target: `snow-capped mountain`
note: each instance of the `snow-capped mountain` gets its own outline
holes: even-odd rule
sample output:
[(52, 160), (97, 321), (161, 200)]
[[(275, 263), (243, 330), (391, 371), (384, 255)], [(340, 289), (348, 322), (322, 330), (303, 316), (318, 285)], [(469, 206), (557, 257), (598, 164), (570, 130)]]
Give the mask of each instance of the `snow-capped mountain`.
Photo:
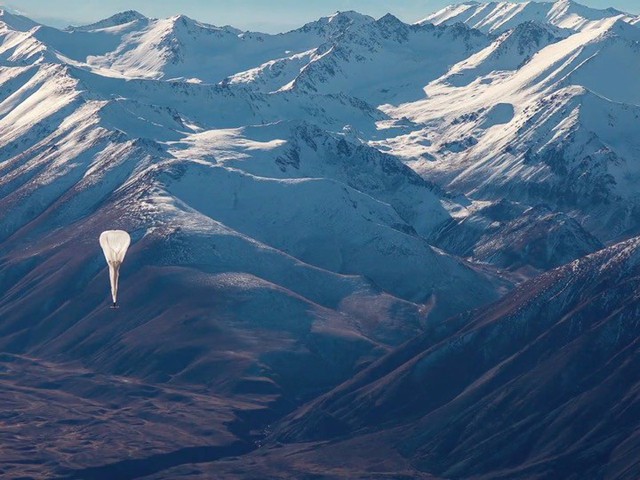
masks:
[[(134, 24), (137, 28), (121, 38), (121, 43), (113, 50), (104, 54), (87, 57), (86, 62), (94, 69), (112, 71), (128, 77), (153, 78), (177, 78), (216, 83), (233, 74), (259, 66), (268, 61), (302, 53), (317, 47), (321, 44), (339, 36), (347, 30), (371, 22), (372, 18), (352, 12), (342, 12), (308, 24), (299, 29), (284, 34), (274, 35), (240, 31), (232, 27), (218, 27), (199, 22), (181, 14), (167, 19), (152, 20), (136, 18)], [(106, 22), (117, 24), (116, 28), (107, 29), (101, 24), (71, 29), (71, 35), (79, 30), (90, 32), (95, 35), (107, 33), (122, 33), (123, 29), (131, 29), (132, 22), (121, 25), (123, 19), (117, 18)], [(132, 14), (124, 19), (129, 20)]]
[(455, 85), (462, 85), (470, 83), (480, 77), (499, 71), (514, 71), (519, 69), (533, 57), (538, 51), (547, 46), (569, 36), (567, 31), (546, 24), (542, 24), (532, 21), (528, 21), (518, 25), (498, 37), (491, 45), (461, 62), (447, 79), (451, 83)]
[(550, 24), (557, 27), (578, 31), (599, 26), (602, 21), (612, 18), (619, 18), (631, 22), (638, 22), (638, 17), (612, 8), (602, 9), (595, 9), (580, 4), (572, 0), (558, 0), (554, 2), (540, 2), (530, 1), (518, 3), (505, 1), (480, 3), (474, 1), (451, 5), (430, 15), (418, 23), (451, 24), (460, 22), (487, 33), (495, 33), (499, 34), (514, 28), (523, 23), (531, 21)]
[(637, 197), (634, 187), (638, 146), (634, 134), (640, 101), (633, 83), (639, 63), (639, 28), (613, 17), (601, 26), (578, 33), (545, 46), (516, 69), (499, 70), (493, 54), (496, 45), (452, 67), (446, 76), (426, 86), (427, 99), (384, 109), (391, 117), (407, 118), (423, 128), (416, 128), (413, 134), (386, 139), (378, 144), (407, 159), (414, 168), (447, 189), (453, 189), (483, 200), (497, 200), (504, 197), (531, 205), (546, 203), (576, 215), (589, 231), (604, 240), (615, 239), (638, 226)]
[[(276, 78), (280, 83), (280, 89), (319, 93), (335, 93), (342, 92), (359, 97), (375, 104), (406, 101), (423, 97), (422, 86), (445, 73), (450, 65), (454, 64), (489, 44), (489, 38), (477, 31), (462, 26), (448, 27), (435, 27), (430, 24), (421, 26), (405, 24), (392, 15), (388, 14), (374, 22), (351, 28), (338, 38), (319, 47), (315, 51), (270, 63), (250, 72), (243, 72), (229, 79), (233, 83), (257, 84), (258, 87), (274, 89)], [(393, 76), (379, 74), (391, 70), (395, 72)]]
[[(618, 243), (640, 232), (640, 197), (637, 193), (640, 99), (635, 80), (640, 75), (640, 25), (636, 17), (613, 10), (593, 10), (565, 0), (554, 3), (470, 3), (451, 7), (411, 26), (388, 14), (378, 19), (354, 12), (339, 12), (277, 36), (216, 26), (180, 15), (156, 20), (130, 10), (89, 25), (58, 30), (5, 11), (0, 14), (0, 376), (4, 402), (34, 406), (6, 419), (12, 448), (0, 462), (16, 477), (119, 478), (120, 474), (153, 478), (211, 478), (211, 468), (234, 479), (238, 460), (215, 461), (254, 450), (275, 422), (292, 412), (268, 442), (348, 438), (344, 451), (360, 451), (369, 436), (390, 455), (377, 463), (363, 451), (364, 464), (349, 464), (327, 444), (310, 453), (296, 443), (271, 443), (248, 457), (247, 479), (262, 468), (276, 478), (296, 478), (331, 472), (337, 478), (369, 477), (375, 473), (421, 478), (468, 475), (527, 475), (537, 459), (560, 479), (565, 471), (550, 460), (563, 447), (533, 450), (528, 457), (489, 455), (503, 446), (491, 437), (500, 426), (482, 400), (461, 411), (455, 398), (483, 383), (493, 368), (505, 379), (490, 397), (521, 419), (536, 409), (509, 403), (508, 381), (528, 400), (525, 382), (499, 372), (524, 366), (555, 385), (538, 353), (547, 334), (572, 369), (586, 347), (600, 352), (589, 361), (602, 371), (627, 343), (612, 338), (612, 329), (585, 312), (588, 306), (617, 325), (634, 311), (636, 241)], [(129, 231), (134, 241), (121, 270), (120, 310), (109, 310), (106, 267), (96, 240), (101, 231), (115, 227)], [(494, 427), (477, 428), (471, 468), (456, 448), (449, 459), (430, 453), (446, 451), (464, 420), (440, 428), (436, 407), (451, 408), (455, 419), (483, 418)], [(544, 423), (557, 438), (573, 438), (568, 423)], [(145, 418), (144, 438), (131, 447), (134, 418)], [(621, 445), (614, 456), (624, 468), (632, 468), (624, 445), (612, 441), (606, 445)], [(388, 442), (389, 426), (406, 435), (406, 443)], [(398, 400), (420, 382), (415, 404)], [(458, 352), (473, 358), (474, 368), (464, 371)], [(49, 449), (41, 438), (70, 439)], [(49, 405), (56, 424), (41, 421)], [(499, 300), (525, 278), (529, 283)], [(562, 384), (557, 401), (572, 393)]]
[(106, 19), (104, 19), (92, 24), (81, 26), (71, 26), (66, 30), (73, 31), (85, 31), (89, 32), (99, 30), (113, 29), (115, 27), (120, 29), (140, 24), (149, 24), (149, 19), (142, 14), (134, 10), (130, 10), (128, 11), (120, 12)]
[[(21, 38), (6, 37), (3, 49), (15, 48), (20, 43), (20, 49), (26, 50), (30, 44), (37, 43), (40, 49), (49, 52), (48, 62), (57, 57), (63, 63), (70, 62), (109, 76), (123, 76), (129, 78), (176, 78), (199, 82), (215, 83), (233, 74), (259, 66), (268, 61), (311, 50), (353, 28), (374, 21), (371, 17), (352, 12), (340, 12), (308, 24), (296, 30), (276, 35), (240, 31), (230, 26), (219, 27), (199, 22), (183, 15), (178, 15), (164, 19), (150, 19), (134, 11), (127, 11), (87, 26), (71, 27), (63, 31), (44, 26), (25, 18), (3, 11), (2, 20), (8, 30), (21, 32)], [(14, 56), (11, 60), (16, 63), (22, 58)]]

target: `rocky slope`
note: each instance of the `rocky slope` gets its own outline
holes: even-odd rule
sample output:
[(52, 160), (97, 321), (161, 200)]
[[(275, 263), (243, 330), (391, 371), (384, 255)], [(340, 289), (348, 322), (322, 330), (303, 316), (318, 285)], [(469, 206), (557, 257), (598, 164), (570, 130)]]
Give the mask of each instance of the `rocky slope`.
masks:
[[(631, 451), (637, 451), (638, 363), (638, 264), (640, 241), (635, 238), (551, 271), (523, 285), (492, 306), (449, 321), (412, 340), (328, 394), (307, 405), (277, 426), (272, 438), (285, 442), (332, 440), (330, 444), (319, 443), (313, 448), (347, 452), (365, 443), (371, 451), (395, 451), (419, 469), (446, 478), (574, 478), (578, 476), (605, 478), (633, 478), (640, 473), (640, 465)], [(267, 453), (277, 458), (277, 449)]]

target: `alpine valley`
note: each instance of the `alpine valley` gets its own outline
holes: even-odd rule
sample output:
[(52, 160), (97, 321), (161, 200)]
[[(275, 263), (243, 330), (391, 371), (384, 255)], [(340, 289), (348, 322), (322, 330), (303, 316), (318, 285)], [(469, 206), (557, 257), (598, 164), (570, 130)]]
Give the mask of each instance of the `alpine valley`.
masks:
[[(389, 14), (377, 19), (351, 11), (336, 13), (282, 34), (264, 34), (202, 23), (182, 15), (156, 20), (130, 10), (89, 25), (56, 29), (0, 9), (0, 478), (17, 479), (567, 479), (640, 479), (640, 16), (561, 0), (554, 3), (471, 2), (452, 5), (410, 25)], [(133, 241), (120, 272), (119, 309), (109, 309), (108, 271), (97, 241), (101, 231), (113, 228), (128, 230)]]

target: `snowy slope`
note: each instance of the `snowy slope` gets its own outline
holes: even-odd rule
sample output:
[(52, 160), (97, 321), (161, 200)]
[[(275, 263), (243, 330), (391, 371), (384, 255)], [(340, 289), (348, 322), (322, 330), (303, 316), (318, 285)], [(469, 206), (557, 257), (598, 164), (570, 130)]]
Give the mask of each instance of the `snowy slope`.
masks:
[[(169, 186), (169, 192), (199, 212), (308, 263), (324, 269), (346, 274), (363, 274), (387, 292), (418, 303), (425, 303), (431, 298), (449, 298), (446, 316), (450, 311), (473, 303), (473, 298), (481, 298), (488, 293), (484, 288), (477, 290), (475, 283), (478, 273), (429, 246), (425, 240), (416, 235), (388, 205), (374, 201), (369, 197), (338, 183), (321, 179), (299, 179), (293, 180), (269, 179), (227, 172), (214, 167), (193, 167)], [(451, 295), (465, 283), (469, 296), (454, 300)], [(210, 185), (210, 193), (203, 193), (204, 185)], [(292, 205), (291, 198), (300, 199)]]
[(461, 86), (471, 83), (480, 77), (499, 71), (514, 71), (519, 69), (533, 57), (538, 51), (547, 46), (569, 36), (569, 32), (545, 24), (541, 24), (531, 21), (526, 21), (501, 35), (488, 47), (471, 56), (456, 66), (447, 78), (448, 82), (454, 85)]
[[(638, 63), (638, 28), (620, 20), (611, 19), (599, 27), (575, 34), (544, 47), (516, 70), (493, 70), (491, 54), (475, 56), (453, 67), (448, 75), (426, 86), (427, 99), (384, 109), (391, 116), (409, 119), (424, 126), (413, 133), (375, 143), (405, 157), (415, 169), (437, 180), (441, 186), (486, 199), (498, 199), (505, 197), (532, 205), (543, 202), (576, 213), (589, 230), (604, 239), (616, 238), (629, 228), (636, 228), (637, 196), (633, 185), (637, 172), (636, 120), (640, 101), (633, 80)], [(488, 72), (478, 78), (474, 74)]]
[(439, 193), (434, 187), (396, 159), (362, 143), (352, 143), (348, 136), (340, 134), (331, 134), (306, 121), (291, 121), (258, 126), (200, 132), (189, 136), (179, 142), (171, 143), (171, 155), (186, 159), (203, 156), (217, 163), (261, 177), (272, 178), (328, 178), (349, 186), (393, 207), (396, 212), (410, 227), (423, 236), (429, 235), (436, 226), (450, 218), (443, 205)]
[(268, 93), (275, 92), (292, 82), (308, 64), (322, 54), (323, 46), (308, 51), (294, 54), (266, 62), (257, 67), (237, 73), (223, 80), (224, 84), (237, 84), (250, 86), (251, 88)]
[[(423, 96), (422, 87), (432, 80), (444, 74), (450, 65), (454, 64), (483, 48), (490, 42), (487, 36), (463, 26), (443, 27), (408, 25), (389, 14), (373, 22), (351, 28), (343, 35), (311, 52), (261, 66), (260, 69), (235, 75), (229, 81), (236, 83), (257, 84), (258, 88), (273, 90), (278, 80), (281, 90), (293, 90), (317, 93), (336, 93), (343, 92), (363, 99), (375, 105), (383, 103), (409, 101)], [(384, 74), (393, 71), (393, 75)]]
[(546, 23), (558, 27), (578, 31), (599, 26), (601, 21), (615, 17), (636, 23), (638, 17), (612, 8), (604, 9), (596, 9), (585, 6), (571, 0), (558, 0), (554, 2), (543, 2), (529, 1), (517, 3), (504, 1), (483, 3), (475, 2), (467, 2), (449, 6), (428, 16), (419, 23), (449, 24), (461, 22), (487, 33), (502, 33), (526, 22)]

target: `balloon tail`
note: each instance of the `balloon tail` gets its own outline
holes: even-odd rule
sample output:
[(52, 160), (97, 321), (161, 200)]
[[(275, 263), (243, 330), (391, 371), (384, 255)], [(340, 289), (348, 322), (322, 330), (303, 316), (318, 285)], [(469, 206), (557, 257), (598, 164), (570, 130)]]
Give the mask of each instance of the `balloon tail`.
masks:
[(111, 285), (111, 289), (113, 304), (116, 305), (117, 301), (118, 286), (120, 262), (114, 262), (109, 264), (110, 281)]

